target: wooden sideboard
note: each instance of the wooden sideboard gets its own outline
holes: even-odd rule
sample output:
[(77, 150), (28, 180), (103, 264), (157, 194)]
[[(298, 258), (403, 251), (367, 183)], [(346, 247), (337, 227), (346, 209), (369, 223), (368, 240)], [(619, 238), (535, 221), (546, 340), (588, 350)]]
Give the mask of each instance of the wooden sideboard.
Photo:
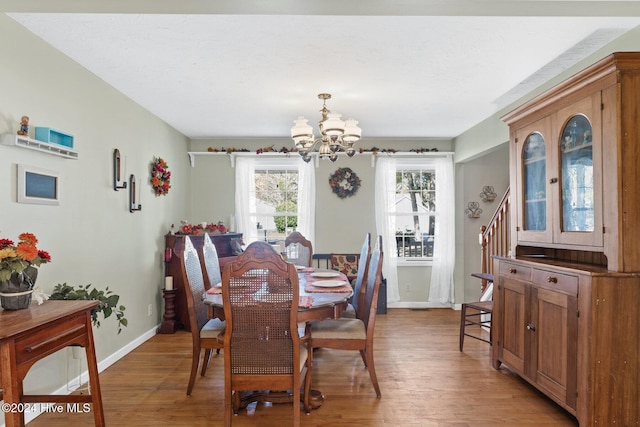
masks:
[[(176, 291), (175, 306), (176, 319), (182, 327), (189, 331), (189, 324), (184, 289), (185, 284), (183, 281), (180, 266), (180, 259), (184, 250), (185, 235), (173, 235), (169, 234), (165, 236), (165, 251), (171, 255), (165, 257), (165, 275), (173, 277), (174, 287)], [(234, 254), (232, 246), (232, 239), (242, 239), (242, 233), (225, 233), (223, 234), (210, 234), (209, 236), (216, 248), (221, 269), (228, 262), (232, 261), (238, 256)], [(202, 267), (205, 283), (209, 281), (204, 264), (203, 249), (204, 239), (204, 235), (188, 235), (197, 251)]]
[(640, 52), (614, 53), (504, 116), (510, 128), (511, 257), (495, 258), (492, 364), (498, 369), (503, 363), (575, 416), (581, 426), (638, 426), (640, 418), (640, 237)]

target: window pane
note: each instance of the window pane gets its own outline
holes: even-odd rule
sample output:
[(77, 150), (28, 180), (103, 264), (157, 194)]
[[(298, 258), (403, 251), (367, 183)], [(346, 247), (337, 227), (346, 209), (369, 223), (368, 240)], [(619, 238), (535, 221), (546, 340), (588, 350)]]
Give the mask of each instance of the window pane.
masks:
[(256, 202), (257, 219), (260, 224), (258, 236), (270, 241), (284, 239), (287, 233), (297, 228), (297, 216), (298, 208), (297, 204), (298, 176), (297, 170), (275, 169), (255, 170)]
[(396, 177), (396, 241), (398, 257), (405, 257), (420, 258), (433, 256), (433, 250), (435, 219), (433, 215), (436, 211), (435, 196), (436, 184), (434, 171), (417, 169), (415, 170), (398, 170)]

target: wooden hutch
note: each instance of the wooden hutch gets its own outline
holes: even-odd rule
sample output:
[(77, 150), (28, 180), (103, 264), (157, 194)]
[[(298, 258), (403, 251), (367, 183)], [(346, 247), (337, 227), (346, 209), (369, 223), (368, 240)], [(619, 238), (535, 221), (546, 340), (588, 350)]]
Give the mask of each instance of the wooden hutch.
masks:
[[(185, 235), (179, 235), (167, 234), (165, 237), (165, 250), (172, 255), (165, 257), (165, 275), (173, 277), (174, 290), (176, 290), (175, 307), (175, 317), (179, 324), (187, 330), (189, 330), (189, 323), (184, 289), (185, 283), (183, 283), (180, 264), (180, 259), (184, 250)], [(225, 233), (223, 234), (209, 234), (213, 244), (216, 248), (221, 268), (228, 262), (234, 260), (237, 256), (232, 248), (232, 239), (242, 239), (242, 233)], [(203, 262), (204, 257), (203, 253), (204, 235), (188, 235), (198, 253), (202, 266), (205, 283), (208, 279)]]
[(637, 426), (640, 421), (640, 53), (614, 53), (523, 105), (503, 118), (510, 128), (511, 241), (511, 256), (494, 259), (495, 284), (494, 297), (492, 363), (497, 370), (503, 363), (575, 416), (581, 426)]

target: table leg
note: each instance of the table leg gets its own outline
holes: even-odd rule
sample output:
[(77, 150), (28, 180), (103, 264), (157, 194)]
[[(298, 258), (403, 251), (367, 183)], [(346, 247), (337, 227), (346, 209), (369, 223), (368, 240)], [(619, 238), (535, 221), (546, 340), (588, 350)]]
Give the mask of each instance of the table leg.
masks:
[(85, 347), (89, 377), (91, 398), (92, 404), (92, 409), (94, 413), (95, 427), (104, 427), (105, 425), (104, 412), (102, 403), (97, 362), (95, 351), (90, 314), (88, 311), (86, 321), (88, 341), (87, 346)]
[[(4, 340), (0, 345), (0, 370), (2, 370), (2, 386), (5, 405), (9, 406), (3, 409), (5, 421), (5, 427), (22, 427), (25, 425), (24, 412), (17, 410), (23, 393), (23, 387), (22, 382), (18, 375), (17, 370), (13, 368), (16, 364), (15, 346), (12, 340)], [(10, 405), (15, 404), (15, 408)]]

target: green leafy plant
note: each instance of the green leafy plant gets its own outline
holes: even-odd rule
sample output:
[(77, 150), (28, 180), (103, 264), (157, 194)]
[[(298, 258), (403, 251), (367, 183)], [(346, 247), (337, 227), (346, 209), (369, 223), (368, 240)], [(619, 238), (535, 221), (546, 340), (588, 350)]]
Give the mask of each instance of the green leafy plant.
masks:
[(118, 306), (120, 296), (110, 291), (108, 287), (103, 290), (99, 290), (90, 284), (85, 286), (81, 285), (77, 287), (71, 286), (64, 283), (55, 286), (52, 293), (49, 298), (51, 300), (94, 300), (99, 301), (99, 305), (91, 311), (92, 323), (97, 327), (101, 326), (97, 315), (102, 312), (103, 320), (115, 314), (118, 325), (118, 334), (122, 332), (122, 327), (126, 327), (128, 322), (124, 314), (126, 308), (122, 305)]
[[(297, 228), (297, 216), (275, 216), (274, 219), (277, 230), (281, 233), (285, 232), (287, 228)], [(284, 201), (276, 207), (276, 212), (297, 212), (297, 203), (290, 201)]]

